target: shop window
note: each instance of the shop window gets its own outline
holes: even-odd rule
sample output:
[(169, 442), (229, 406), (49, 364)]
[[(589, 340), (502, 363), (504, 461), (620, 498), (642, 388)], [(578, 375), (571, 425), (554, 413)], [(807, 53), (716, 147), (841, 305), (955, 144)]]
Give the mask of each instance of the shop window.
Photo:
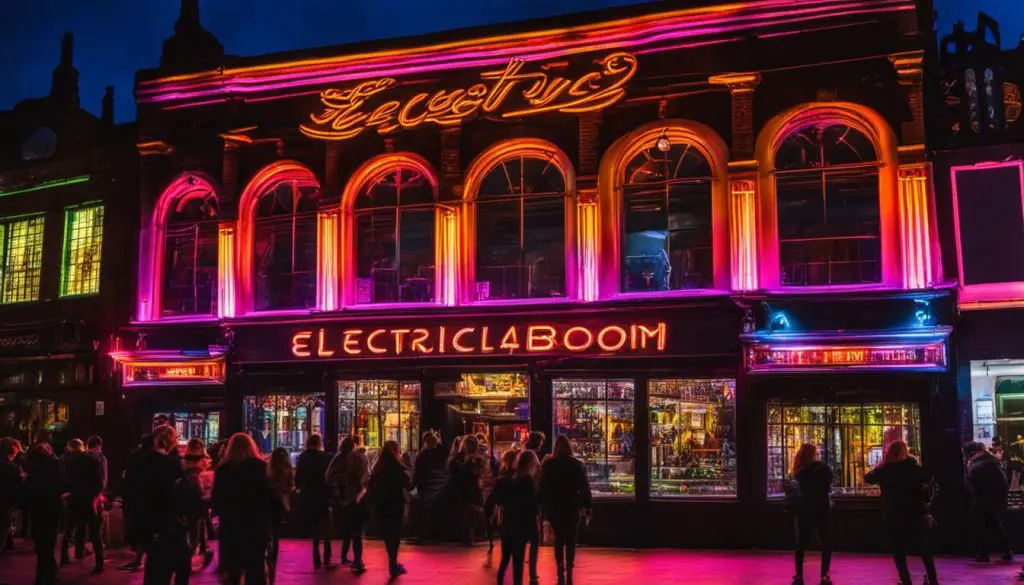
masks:
[(70, 404), (65, 402), (41, 399), (22, 400), (22, 415), (19, 426), (24, 445), (29, 445), (39, 431), (45, 431), (51, 434), (55, 451), (59, 451), (70, 437), (66, 431), (70, 420)]
[(554, 432), (556, 436), (563, 434), (569, 438), (575, 455), (584, 462), (594, 496), (629, 496), (635, 494), (634, 471), (635, 464), (634, 403), (635, 384), (632, 380), (585, 379), (557, 379), (553, 381), (555, 419)]
[(648, 382), (649, 394), (651, 449), (651, 496), (735, 496), (737, 488), (736, 472), (737, 468), (735, 426), (735, 379), (653, 379)]
[(42, 267), (43, 237), (45, 218), (41, 215), (3, 220), (0, 224), (0, 244), (2, 244), (2, 273), (0, 273), (0, 304), (18, 303), (38, 300)]
[(339, 443), (353, 432), (357, 433), (362, 437), (371, 459), (375, 459), (376, 454), (387, 440), (397, 441), (403, 454), (415, 454), (420, 445), (420, 414), (421, 384), (415, 381), (377, 380), (337, 381), (338, 399), (338, 423)]
[(637, 292), (713, 288), (712, 217), (712, 181), (710, 164), (701, 152), (689, 143), (672, 144), (665, 153), (655, 147), (642, 151), (626, 165), (623, 199), (622, 291)]
[(172, 411), (174, 412), (158, 412), (153, 415), (153, 428), (164, 425), (173, 427), (177, 431), (179, 445), (184, 446), (192, 439), (198, 439), (203, 441), (205, 445), (209, 446), (218, 440), (220, 435), (220, 413), (216, 411), (204, 412)]
[(90, 205), (83, 207), (69, 208), (65, 210), (65, 227), (60, 296), (69, 296), (95, 294), (99, 292), (104, 218), (104, 207), (100, 205)]
[(304, 309), (314, 307), (316, 302), (317, 236), (317, 201), (319, 197), (319, 187), (302, 185), (294, 181), (286, 181), (279, 184), (261, 196), (255, 208), (253, 231), (254, 235), (255, 310)]
[(866, 472), (882, 461), (884, 452), (893, 441), (902, 440), (908, 444), (911, 455), (921, 459), (920, 418), (918, 405), (911, 403), (821, 404), (789, 404), (775, 398), (768, 403), (768, 496), (773, 497), (783, 495), (783, 485), (798, 449), (804, 443), (815, 444), (823, 460), (831, 467), (836, 477), (832, 492), (837, 495), (878, 495), (878, 486), (865, 484), (863, 478)]
[(212, 191), (201, 190), (193, 192), (175, 203), (169, 212), (164, 232), (163, 275), (160, 312), (162, 317), (169, 317), (185, 315), (216, 315), (218, 276), (218, 211), (217, 200)]
[(847, 125), (826, 123), (810, 125), (787, 136), (781, 143), (775, 155), (775, 172), (781, 281), (786, 286), (842, 285), (881, 283), (879, 163), (873, 143), (867, 136)]
[(565, 240), (566, 220), (566, 181), (553, 156), (542, 158), (517, 154), (500, 162), (484, 174), (476, 199), (476, 279), (475, 300), (490, 300), (564, 297), (566, 291)]
[(492, 454), (500, 459), (507, 450), (524, 445), (530, 430), (529, 376), (524, 373), (464, 373), (456, 381), (440, 382), (435, 385), (435, 397), (447, 405), (448, 436), (483, 434), (487, 439)]
[(432, 302), (435, 298), (435, 224), (434, 187), (424, 174), (412, 168), (400, 167), (366, 183), (358, 192), (355, 202), (355, 238), (357, 279), (356, 288), (357, 303)]
[(245, 431), (252, 436), (261, 452), (268, 456), (275, 448), (281, 447), (291, 452), (293, 461), (304, 448), (306, 440), (311, 433), (323, 436), (325, 425), (325, 413), (326, 395), (322, 392), (308, 394), (275, 394), (260, 396), (245, 396), (244, 401), (244, 419)]

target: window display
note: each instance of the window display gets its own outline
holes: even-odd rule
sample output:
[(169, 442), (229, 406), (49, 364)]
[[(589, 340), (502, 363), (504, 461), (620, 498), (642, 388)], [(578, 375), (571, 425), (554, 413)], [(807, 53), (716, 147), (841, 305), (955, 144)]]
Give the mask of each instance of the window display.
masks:
[(398, 442), (402, 453), (414, 452), (419, 449), (421, 384), (417, 381), (379, 380), (342, 380), (337, 382), (338, 396), (338, 423), (339, 443), (353, 432), (359, 433), (372, 460), (386, 441), (393, 440)]
[(492, 454), (499, 458), (510, 448), (524, 444), (529, 431), (530, 410), (529, 405), (529, 379), (527, 374), (519, 372), (504, 373), (464, 373), (457, 381), (441, 382), (435, 385), (435, 397), (448, 403), (449, 416), (460, 423), (451, 434), (484, 434), (488, 439)]
[(259, 396), (247, 396), (244, 400), (244, 419), (245, 429), (254, 439), (261, 452), (268, 455), (276, 448), (281, 447), (293, 453), (293, 458), (304, 449), (305, 443), (310, 433), (323, 435), (326, 397), (325, 393), (311, 393), (307, 394), (283, 394)]
[(817, 446), (822, 458), (833, 470), (835, 477), (833, 493), (837, 495), (879, 495), (878, 486), (864, 484), (863, 475), (882, 460), (885, 449), (894, 441), (903, 440), (908, 444), (911, 456), (921, 458), (920, 419), (918, 404), (908, 403), (830, 404), (823, 405), (787, 404), (777, 398), (768, 402), (768, 496), (783, 496), (783, 483), (796, 452), (803, 443), (811, 443)]
[(649, 385), (651, 472), (651, 496), (736, 496), (736, 478), (735, 398), (736, 382), (730, 379), (651, 379)]
[(634, 419), (634, 399), (635, 383), (631, 380), (587, 379), (555, 379), (553, 383), (555, 419), (554, 436), (563, 434), (569, 437), (575, 456), (585, 463), (594, 496), (626, 496), (635, 494), (634, 472), (635, 450)]
[(65, 441), (71, 438), (65, 432), (69, 423), (70, 403), (40, 399), (22, 400), (22, 407), (23, 417), (20, 424), (21, 435), (26, 445), (32, 443), (37, 431), (44, 430), (51, 434), (55, 451), (62, 451)]
[(153, 415), (153, 428), (164, 425), (174, 427), (178, 435), (178, 444), (184, 446), (192, 439), (201, 439), (207, 446), (219, 440), (220, 411), (200, 412), (175, 411), (173, 412), (158, 412)]

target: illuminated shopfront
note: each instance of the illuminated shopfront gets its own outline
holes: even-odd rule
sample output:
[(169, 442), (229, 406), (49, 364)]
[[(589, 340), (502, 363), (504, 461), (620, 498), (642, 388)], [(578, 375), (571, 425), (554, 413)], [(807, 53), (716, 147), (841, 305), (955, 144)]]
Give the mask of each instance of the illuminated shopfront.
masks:
[[(944, 460), (933, 445), (954, 353), (920, 120), (900, 115), (919, 102), (923, 55), (909, 50), (905, 39), (916, 38), (911, 0), (878, 3), (842, 0), (819, 6), (793, 0), (759, 0), (734, 6), (639, 6), (589, 14), (569, 26), (527, 22), (504, 31), (461, 31), (394, 45), (386, 42), (294, 56), (215, 57), (216, 69), (151, 70), (140, 77), (136, 93), (146, 182), (135, 321), (122, 340), (125, 389), (161, 399), (193, 393), (188, 400), (220, 411), (220, 434), (251, 432), (264, 453), (280, 446), (296, 453), (310, 434), (321, 433), (330, 452), (355, 432), (372, 454), (391, 439), (413, 463), (424, 431), (439, 431), (445, 448), (465, 434), (482, 435), (495, 456), (524, 444), (531, 431), (547, 435), (542, 457), (563, 434), (585, 466), (597, 507), (588, 537), (595, 543), (627, 545), (769, 546), (790, 537), (773, 491), (798, 441), (821, 436), (821, 449), (843, 476), (839, 497), (862, 497), (873, 515), (847, 517), (865, 535), (881, 504), (856, 478), (898, 431), (927, 462)], [(219, 126), (209, 138), (226, 147), (212, 158), (167, 130), (221, 118), (229, 102), (246, 122)], [(768, 60), (760, 72), (732, 56), (747, 37)], [(850, 51), (865, 34), (877, 39), (877, 58)], [(752, 517), (764, 517), (763, 526), (736, 528)], [(883, 80), (866, 95), (862, 79)]]
[(158, 412), (153, 414), (153, 428), (164, 425), (172, 426), (177, 432), (179, 445), (186, 446), (191, 439), (200, 439), (205, 445), (209, 445), (217, 441), (220, 435), (220, 413), (216, 411), (212, 412), (200, 412), (174, 411), (172, 412)]

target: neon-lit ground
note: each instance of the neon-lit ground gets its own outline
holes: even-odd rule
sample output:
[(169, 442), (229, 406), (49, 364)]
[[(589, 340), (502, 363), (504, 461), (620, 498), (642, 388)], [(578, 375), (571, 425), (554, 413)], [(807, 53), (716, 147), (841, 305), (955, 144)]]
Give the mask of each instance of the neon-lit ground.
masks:
[[(791, 555), (778, 552), (761, 552), (664, 550), (580, 549), (575, 584), (580, 585), (656, 585), (679, 584), (709, 585), (788, 585), (793, 573)], [(489, 556), (485, 545), (467, 548), (444, 545), (403, 547), (402, 561), (410, 573), (391, 582), (397, 584), (481, 585), (494, 584), (499, 553)], [(367, 558), (368, 572), (357, 578), (345, 568), (313, 570), (308, 541), (283, 541), (277, 585), (338, 584), (378, 585), (390, 582), (386, 573), (386, 557), (381, 542), (369, 542)], [(945, 557), (939, 560), (940, 582), (944, 585), (995, 585), (1015, 583), (1021, 562), (979, 565), (962, 558)], [(889, 585), (898, 582), (890, 558), (882, 555), (856, 555), (836, 554), (832, 574), (836, 585)], [(142, 573), (127, 574), (113, 568), (127, 560), (127, 551), (121, 549), (112, 552), (107, 571), (97, 576), (89, 575), (92, 558), (74, 562), (59, 573), (60, 585), (142, 585)], [(34, 558), (27, 542), (19, 541), (16, 553), (0, 556), (0, 583), (7, 585), (33, 585)], [(540, 569), (542, 585), (555, 585), (554, 564), (551, 547), (541, 550)], [(192, 575), (191, 584), (217, 585), (218, 581), (212, 568)], [(817, 576), (818, 556), (812, 553), (808, 559), (807, 576)], [(916, 584), (924, 581), (923, 570), (918, 562), (911, 562)], [(817, 579), (807, 579), (807, 585), (817, 585)], [(505, 583), (512, 583), (510, 573)]]

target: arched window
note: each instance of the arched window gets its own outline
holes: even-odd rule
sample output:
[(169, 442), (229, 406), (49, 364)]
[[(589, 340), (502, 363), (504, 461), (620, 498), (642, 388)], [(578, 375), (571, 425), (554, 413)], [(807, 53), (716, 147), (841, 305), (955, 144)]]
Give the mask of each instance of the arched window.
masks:
[(714, 288), (714, 269), (712, 214), (712, 171), (708, 160), (699, 149), (688, 143), (671, 142), (665, 138), (638, 153), (626, 164), (622, 192), (623, 204), (622, 228), (621, 291), (626, 292), (660, 291)]
[(832, 121), (820, 121), (791, 130), (778, 144), (774, 157), (780, 284), (787, 286), (845, 285), (881, 283), (882, 279), (881, 214), (879, 190), (879, 158), (872, 140), (859, 130), (849, 125)]
[(218, 204), (215, 194), (210, 189), (199, 189), (185, 194), (176, 200), (168, 211), (163, 239), (162, 290), (160, 308), (160, 317), (171, 317), (189, 315), (213, 315), (217, 314), (218, 260)]
[(563, 297), (567, 295), (566, 262), (566, 205), (567, 189), (566, 178), (554, 155), (512, 153), (499, 161), (482, 174), (476, 196), (475, 300), (491, 300)]
[(354, 204), (354, 248), (356, 279), (355, 304), (407, 302), (431, 302), (436, 299), (435, 284), (435, 237), (436, 223), (435, 188), (430, 178), (418, 169), (406, 166), (391, 168), (364, 182), (357, 192)]
[(253, 211), (253, 233), (252, 262), (254, 285), (254, 310), (306, 309), (314, 307), (316, 303), (317, 243), (317, 201), (320, 195), (318, 186), (294, 180), (287, 180), (272, 184), (270, 188), (260, 194)]

